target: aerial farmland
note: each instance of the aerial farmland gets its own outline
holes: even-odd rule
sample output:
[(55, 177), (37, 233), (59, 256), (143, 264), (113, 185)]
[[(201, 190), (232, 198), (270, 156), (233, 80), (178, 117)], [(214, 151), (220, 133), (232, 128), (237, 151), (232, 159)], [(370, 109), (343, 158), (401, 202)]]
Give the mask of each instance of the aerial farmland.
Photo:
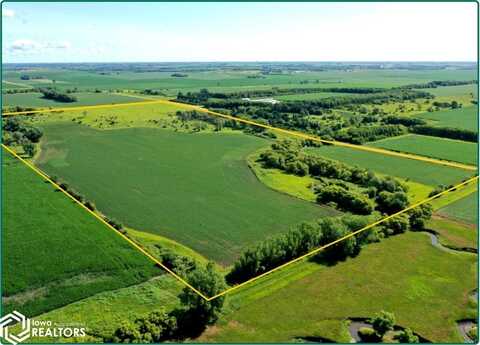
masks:
[[(478, 62), (401, 62), (328, 62), (324, 59), (262, 61), (148, 62), (112, 62), (39, 62), (21, 54), (2, 64), (2, 316), (21, 314), (38, 327), (43, 322), (71, 327), (72, 332), (31, 333), (25, 343), (149, 343), (172, 342), (220, 343), (324, 342), (331, 343), (465, 343), (478, 341)], [(9, 324), (7, 334), (22, 334), (22, 322)], [(51, 51), (67, 44), (42, 45)]]

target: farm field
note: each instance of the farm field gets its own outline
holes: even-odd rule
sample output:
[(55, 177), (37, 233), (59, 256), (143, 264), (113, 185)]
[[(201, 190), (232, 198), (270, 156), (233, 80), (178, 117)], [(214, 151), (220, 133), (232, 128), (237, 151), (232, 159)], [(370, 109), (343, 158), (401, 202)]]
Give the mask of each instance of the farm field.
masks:
[(56, 107), (60, 108), (69, 107), (104, 104), (125, 103), (143, 101), (143, 100), (139, 98), (126, 96), (117, 94), (99, 93), (89, 93), (85, 92), (81, 93), (76, 93), (70, 94), (78, 99), (76, 102), (67, 103), (63, 102), (57, 102), (53, 100), (43, 98), (41, 93), (35, 93), (2, 94), (2, 105), (7, 107), (11, 106), (34, 107)]
[(37, 163), (47, 174), (59, 176), (88, 199), (94, 202), (99, 210), (129, 227), (165, 236), (186, 245), (209, 258), (226, 264), (230, 263), (243, 247), (271, 234), (287, 230), (292, 226), (305, 220), (309, 220), (332, 214), (332, 209), (300, 200), (271, 190), (258, 181), (245, 162), (245, 157), (251, 152), (267, 145), (269, 141), (239, 133), (204, 133), (190, 134), (158, 129), (138, 128), (103, 131), (68, 123), (43, 125), (45, 137)]
[[(214, 329), (205, 333), (198, 341), (226, 342), (291, 342), (300, 338), (319, 337), (343, 343), (351, 341), (344, 321), (350, 317), (371, 317), (380, 310), (394, 311), (398, 324), (411, 329), (431, 341), (458, 342), (462, 339), (457, 330), (455, 320), (472, 316), (476, 308), (469, 301), (468, 295), (476, 286), (476, 256), (471, 254), (445, 252), (431, 245), (429, 237), (424, 233), (411, 232), (386, 239), (379, 243), (368, 245), (356, 258), (347, 260), (330, 267), (321, 266), (311, 262), (302, 263), (272, 275), (262, 281), (231, 296), (229, 304), (231, 312), (218, 322)], [(282, 327), (271, 327), (275, 324)]]
[(458, 169), (405, 158), (389, 156), (375, 153), (334, 146), (325, 146), (318, 148), (308, 150), (311, 152), (335, 160), (341, 161), (351, 165), (355, 165), (385, 174), (402, 178), (408, 179), (415, 182), (431, 186), (448, 185), (458, 183), (463, 179), (474, 175), (473, 171)]
[[(244, 89), (264, 88), (273, 86), (286, 87), (393, 87), (422, 82), (426, 80), (464, 80), (472, 79), (472, 72), (468, 70), (439, 70), (411, 71), (407, 73), (401, 70), (389, 70), (381, 71), (377, 70), (333, 71), (303, 71), (288, 73), (266, 75), (260, 78), (251, 78), (247, 77), (260, 75), (260, 69), (255, 69), (253, 65), (252, 70), (244, 71), (218, 70), (188, 72), (188, 77), (182, 78), (172, 77), (170, 72), (148, 72), (115, 71), (102, 74), (91, 71), (66, 71), (44, 68), (37, 68), (30, 71), (5, 71), (4, 80), (13, 83), (19, 83), (35, 87), (44, 87), (52, 85), (52, 80), (56, 81), (55, 86), (61, 89), (77, 87), (81, 90), (98, 88), (105, 89), (128, 89), (141, 90), (149, 88), (163, 91), (166, 95), (175, 95), (179, 92), (198, 91), (202, 88), (208, 88), (213, 91), (229, 92)], [(25, 74), (42, 79), (21, 80), (20, 77)]]
[[(111, 290), (139, 283), (162, 273), (159, 269), (111, 230), (101, 223), (39, 176), (7, 152), (3, 151), (2, 197), (5, 202), (2, 212), (3, 225), (2, 232), (3, 307), (6, 312), (20, 308), (25, 315), (33, 316), (103, 291)], [(103, 254), (101, 256), (91, 255), (92, 252)]]
[(476, 143), (461, 141), (421, 135), (410, 134), (408, 135), (380, 140), (369, 144), (371, 146), (379, 147), (395, 151), (411, 153), (430, 157), (473, 165), (477, 165), (477, 158), (478, 152)]
[(438, 210), (439, 214), (472, 224), (478, 223), (478, 192), (474, 192), (465, 197), (450, 204)]
[(450, 127), (469, 130), (473, 131), (478, 132), (478, 110), (476, 106), (467, 106), (460, 109), (450, 110), (445, 110), (433, 112), (426, 112), (415, 116), (426, 120), (430, 120), (434, 126), (445, 127)]

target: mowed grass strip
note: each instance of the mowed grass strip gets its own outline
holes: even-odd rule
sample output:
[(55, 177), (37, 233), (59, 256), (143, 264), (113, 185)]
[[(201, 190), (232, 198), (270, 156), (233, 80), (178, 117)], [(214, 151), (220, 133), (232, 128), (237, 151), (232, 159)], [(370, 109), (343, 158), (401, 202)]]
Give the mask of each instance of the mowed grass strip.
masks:
[(31, 316), (59, 307), (102, 291), (116, 289), (144, 281), (162, 271), (124, 240), (44, 180), (20, 161), (3, 151), (2, 197), (4, 201), (2, 211), (2, 268), (3, 312), (7, 313), (14, 309)]
[(446, 252), (432, 246), (428, 234), (408, 232), (368, 246), (356, 257), (329, 267), (310, 262), (305, 262), (275, 273), (253, 285), (230, 296), (229, 303), (232, 312), (218, 322), (214, 331), (205, 333), (198, 341), (207, 341), (223, 343), (233, 342), (290, 342), (299, 337), (326, 337), (337, 342), (348, 343), (350, 338), (346, 330), (345, 319), (352, 317), (373, 317), (380, 309), (394, 312), (398, 324), (412, 329), (433, 342), (463, 342), (456, 329), (456, 320), (469, 317), (476, 317), (476, 307), (470, 304), (469, 293), (477, 287), (476, 273), (477, 257), (471, 254)]
[(43, 108), (44, 107), (56, 107), (60, 108), (69, 107), (84, 106), (104, 104), (114, 104), (121, 103), (140, 102), (145, 100), (135, 97), (130, 97), (125, 95), (104, 93), (83, 92), (70, 94), (78, 99), (76, 102), (66, 103), (43, 98), (43, 94), (36, 92), (29, 93), (7, 94), (2, 94), (2, 105), (8, 107), (12, 106), (33, 107)]
[(310, 152), (332, 159), (347, 163), (351, 165), (355, 165), (381, 173), (411, 180), (425, 185), (436, 186), (441, 184), (448, 185), (458, 183), (463, 179), (468, 177), (473, 176), (474, 172), (411, 159), (391, 156), (375, 153), (334, 146), (325, 146), (318, 148), (308, 150)]
[(285, 231), (297, 223), (332, 214), (334, 210), (273, 191), (262, 184), (251, 171), (246, 162), (247, 155), (261, 147), (269, 145), (269, 141), (240, 133), (203, 133), (191, 134), (151, 128), (137, 128), (103, 131), (73, 124), (60, 123), (44, 125), (45, 139), (42, 145), (42, 156), (36, 161), (49, 175), (55, 175), (66, 181), (88, 199), (94, 202), (100, 211), (132, 228), (161, 235), (179, 242), (220, 263), (231, 263), (243, 248), (270, 235)]
[(473, 131), (478, 132), (478, 110), (477, 106), (467, 106), (462, 108), (453, 110), (444, 110), (432, 112), (427, 112), (415, 115), (417, 117), (422, 118), (427, 120), (431, 120), (431, 124), (441, 127), (450, 127), (469, 130)]
[(411, 134), (407, 135), (385, 139), (368, 144), (371, 146), (383, 148), (390, 150), (415, 154), (435, 158), (463, 163), (473, 165), (477, 165), (477, 159), (478, 151), (476, 143), (420, 135)]

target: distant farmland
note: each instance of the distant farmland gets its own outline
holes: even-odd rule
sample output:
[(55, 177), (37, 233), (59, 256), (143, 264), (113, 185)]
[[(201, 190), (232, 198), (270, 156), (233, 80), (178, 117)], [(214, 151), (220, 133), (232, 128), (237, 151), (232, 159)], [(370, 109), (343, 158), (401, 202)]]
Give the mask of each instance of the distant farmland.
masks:
[(35, 107), (70, 107), (88, 105), (134, 102), (145, 101), (140, 98), (124, 96), (124, 95), (104, 93), (90, 93), (84, 92), (70, 94), (78, 99), (76, 100), (78, 101), (69, 103), (57, 102), (53, 100), (43, 98), (41, 93), (35, 92), (30, 93), (2, 94), (2, 100), (3, 106), (12, 106)]
[(4, 202), (2, 212), (3, 225), (2, 232), (3, 305), (5, 313), (17, 308), (30, 317), (103, 291), (116, 289), (142, 282), (155, 275), (163, 273), (152, 262), (138, 252), (129, 244), (48, 183), (15, 158), (3, 151), (2, 195)]
[(478, 110), (476, 106), (469, 106), (463, 108), (452, 110), (444, 110), (433, 112), (427, 112), (420, 114), (416, 115), (416, 117), (431, 120), (433, 125), (441, 127), (450, 127), (471, 130), (477, 132), (478, 130)]
[(271, 234), (281, 232), (302, 221), (315, 219), (332, 213), (331, 209), (273, 191), (259, 182), (247, 166), (245, 157), (250, 153), (270, 143), (266, 140), (238, 133), (208, 133), (190, 134), (158, 129), (139, 128), (102, 131), (66, 123), (68, 124), (45, 125), (46, 140), (38, 165), (50, 174), (60, 176), (97, 205), (101, 211), (133, 228), (162, 235), (182, 243), (219, 262), (230, 263), (244, 246), (257, 241)]
[(416, 154), (436, 158), (464, 163), (473, 165), (477, 165), (477, 144), (458, 140), (453, 140), (427, 136), (417, 135), (411, 135), (401, 136), (382, 140), (368, 144), (371, 146), (379, 147), (391, 150)]

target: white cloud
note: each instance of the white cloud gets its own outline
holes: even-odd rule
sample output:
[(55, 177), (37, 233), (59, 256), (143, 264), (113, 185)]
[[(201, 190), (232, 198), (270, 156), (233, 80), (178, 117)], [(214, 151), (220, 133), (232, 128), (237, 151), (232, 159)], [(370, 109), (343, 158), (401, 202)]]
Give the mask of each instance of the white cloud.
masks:
[(41, 43), (26, 39), (16, 40), (9, 46), (9, 50), (15, 52), (24, 52), (39, 51), (45, 49), (69, 49), (71, 46), (70, 42), (66, 41), (60, 42), (51, 42)]
[(13, 10), (7, 9), (3, 9), (2, 13), (2, 17), (9, 17), (11, 18), (15, 16), (15, 12)]
[(42, 47), (39, 43), (29, 40), (17, 40), (13, 42), (9, 48), (13, 51), (27, 51), (39, 49)]

